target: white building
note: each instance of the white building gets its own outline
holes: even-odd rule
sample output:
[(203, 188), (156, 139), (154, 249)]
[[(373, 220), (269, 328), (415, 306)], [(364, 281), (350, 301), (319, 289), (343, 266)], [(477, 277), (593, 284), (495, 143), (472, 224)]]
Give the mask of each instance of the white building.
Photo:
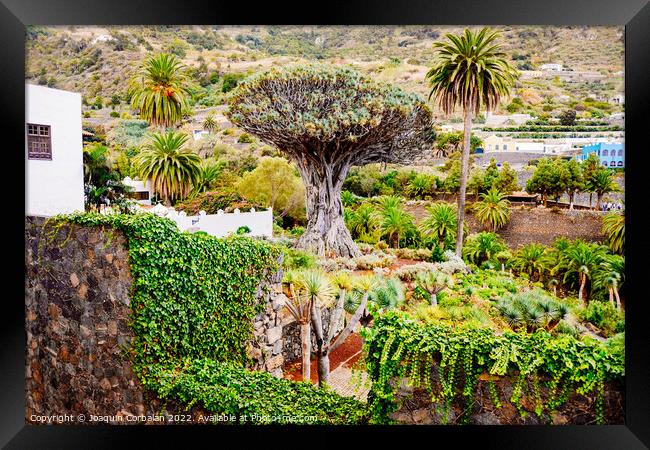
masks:
[(558, 71), (558, 72), (563, 70), (563, 66), (562, 64), (552, 63), (547, 63), (549, 64), (544, 64), (540, 66), (540, 70), (545, 71)]
[(131, 179), (130, 177), (126, 177), (122, 182), (126, 185), (131, 187), (133, 191), (129, 194), (137, 203), (145, 205), (151, 205), (151, 198), (153, 197), (153, 193), (151, 181), (149, 180), (144, 181)]
[(193, 130), (193, 137), (195, 141), (200, 140), (204, 137), (209, 135), (209, 131), (205, 130), (197, 129), (198, 130)]
[(26, 84), (26, 124), (25, 128), (26, 138), (25, 150), (26, 166), (26, 182), (25, 186), (26, 200), (26, 215), (47, 216), (84, 210), (83, 150), (82, 143), (81, 94), (34, 85)]

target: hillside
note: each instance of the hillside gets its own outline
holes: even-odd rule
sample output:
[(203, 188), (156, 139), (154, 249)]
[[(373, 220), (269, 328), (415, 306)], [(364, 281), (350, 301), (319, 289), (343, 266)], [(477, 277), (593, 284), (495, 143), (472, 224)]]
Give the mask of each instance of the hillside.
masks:
[[(378, 80), (396, 83), (404, 89), (424, 95), (428, 93), (424, 76), (434, 59), (433, 42), (443, 39), (445, 33), (463, 31), (461, 26), (186, 26), (62, 27), (32, 27), (28, 30), (26, 79), (31, 82), (81, 92), (89, 106), (112, 106), (122, 113), (128, 81), (138, 63), (150, 52), (167, 51), (177, 54), (191, 70), (191, 74), (200, 87), (193, 99), (196, 108), (217, 106), (222, 103), (222, 88), (226, 76), (246, 75), (269, 67), (305, 62), (321, 62), (350, 65)], [(520, 98), (522, 104), (504, 104), (501, 111), (554, 114), (563, 108), (572, 107), (580, 111), (594, 109), (594, 102), (584, 105), (584, 99), (593, 99), (604, 114), (621, 110), (607, 101), (623, 92), (623, 29), (614, 27), (571, 27), (501, 26), (503, 48), (523, 74), (513, 96)], [(559, 79), (552, 74), (538, 72), (544, 63), (559, 63), (569, 70), (590, 74), (585, 80)]]

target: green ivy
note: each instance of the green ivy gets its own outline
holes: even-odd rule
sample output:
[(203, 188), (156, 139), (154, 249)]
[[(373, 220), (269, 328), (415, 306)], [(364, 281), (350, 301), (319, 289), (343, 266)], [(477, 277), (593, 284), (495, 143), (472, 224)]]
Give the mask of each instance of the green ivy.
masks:
[[(397, 311), (390, 311), (376, 318), (372, 328), (364, 330), (364, 348), (366, 368), (372, 381), (368, 400), (373, 423), (390, 423), (389, 415), (398, 409), (396, 402), (395, 380), (406, 378), (413, 387), (425, 389), (431, 396), (432, 402), (443, 404), (447, 410), (455, 403), (463, 406), (462, 421), (469, 419), (479, 377), (482, 373), (514, 377), (513, 394), (509, 400), (523, 413), (520, 401), (525, 397), (534, 405), (536, 415), (541, 418), (566, 402), (572, 392), (582, 395), (596, 393), (596, 418), (599, 423), (604, 423), (604, 381), (620, 380), (624, 375), (624, 354), (595, 341), (581, 341), (569, 336), (554, 337), (542, 330), (530, 334), (505, 331), (500, 335), (488, 328), (418, 323), (405, 314)], [(493, 384), (488, 388), (495, 407), (502, 406)], [(438, 381), (435, 385), (431, 382), (433, 365), (438, 365)], [(548, 399), (542, 397), (539, 383), (544, 383), (549, 389)]]
[(131, 273), (133, 278), (130, 321), (134, 334), (130, 349), (132, 367), (144, 386), (154, 390), (165, 399), (173, 394), (189, 405), (198, 402), (217, 412), (285, 412), (290, 405), (298, 405), (304, 408), (294, 410), (295, 414), (306, 414), (322, 407), (336, 412), (334, 420), (350, 420), (361, 415), (361, 404), (307, 385), (294, 386), (288, 381), (244, 369), (251, 362), (246, 350), (249, 341), (253, 339), (253, 318), (264, 310), (265, 305), (257, 300), (256, 294), (265, 276), (278, 271), (281, 250), (269, 243), (240, 235), (218, 238), (203, 234), (180, 233), (174, 221), (151, 214), (105, 215), (94, 213), (76, 213), (50, 218), (44, 225), (46, 239), (53, 243), (63, 226), (68, 226), (64, 242), (68, 241), (74, 225), (108, 228), (121, 231), (127, 238)]

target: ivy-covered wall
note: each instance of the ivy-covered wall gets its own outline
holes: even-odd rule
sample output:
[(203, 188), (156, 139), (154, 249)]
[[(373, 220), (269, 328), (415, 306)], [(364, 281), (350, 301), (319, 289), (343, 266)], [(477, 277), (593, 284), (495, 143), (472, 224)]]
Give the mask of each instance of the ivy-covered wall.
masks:
[(279, 291), (281, 255), (269, 244), (241, 237), (222, 239), (179, 233), (171, 222), (151, 215), (114, 217), (85, 214), (47, 220), (27, 217), (25, 231), (26, 245), (27, 421), (32, 415), (79, 414), (106, 416), (153, 415), (162, 413), (177, 414), (181, 412), (231, 414), (239, 420), (244, 413), (272, 415), (291, 412), (291, 407), (302, 403), (304, 414), (324, 413), (319, 419), (322, 423), (359, 421), (363, 413), (359, 403), (304, 384), (282, 380), (283, 346)]
[(502, 333), (486, 328), (418, 323), (400, 312), (389, 312), (375, 319), (372, 329), (365, 329), (364, 353), (372, 385), (368, 398), (373, 421), (377, 423), (515, 425), (533, 424), (624, 424), (624, 357), (622, 348), (613, 348), (595, 341), (579, 341), (570, 336), (555, 337), (544, 331), (532, 333), (506, 331)]

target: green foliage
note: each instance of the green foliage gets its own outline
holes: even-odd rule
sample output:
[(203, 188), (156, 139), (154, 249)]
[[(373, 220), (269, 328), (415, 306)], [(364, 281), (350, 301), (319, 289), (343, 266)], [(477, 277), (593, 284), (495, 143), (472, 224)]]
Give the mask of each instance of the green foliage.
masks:
[(148, 121), (153, 125), (163, 127), (175, 125), (181, 121), (185, 110), (188, 106), (187, 100), (191, 87), (183, 65), (174, 55), (164, 53), (148, 57), (143, 61), (138, 72), (130, 81), (129, 94), (131, 107), (139, 111), (140, 117)]
[(315, 255), (307, 251), (291, 248), (283, 248), (284, 255), (283, 268), (288, 269), (311, 269), (316, 267), (316, 259)]
[(603, 224), (602, 231), (606, 238), (609, 246), (612, 251), (619, 254), (624, 254), (625, 236), (625, 217), (623, 213), (612, 212), (605, 215), (603, 219)]
[(491, 260), (500, 252), (507, 248), (500, 236), (492, 232), (481, 232), (469, 236), (463, 248), (463, 256), (466, 261), (478, 265)]
[(559, 115), (560, 123), (564, 126), (572, 126), (575, 124), (576, 120), (576, 115), (577, 115), (575, 110), (567, 110), (562, 113)]
[(276, 378), (269, 373), (249, 371), (235, 365), (222, 363), (209, 359), (187, 359), (174, 366), (157, 365), (152, 372), (152, 381), (146, 387), (154, 389), (160, 393), (162, 400), (173, 399), (178, 400), (187, 405), (199, 405), (216, 415), (232, 415), (236, 417), (236, 424), (360, 424), (366, 421), (364, 404), (351, 398), (338, 396), (335, 392), (325, 389), (320, 389), (306, 382), (295, 382)]
[(240, 194), (235, 192), (212, 191), (199, 194), (192, 198), (176, 204), (175, 207), (178, 211), (184, 211), (189, 215), (197, 215), (201, 210), (206, 211), (206, 214), (217, 214), (220, 209), (228, 213), (233, 211), (238, 208), (241, 212), (246, 212), (253, 208), (260, 209), (264, 207), (261, 204), (253, 202), (247, 199)]
[(60, 226), (74, 224), (85, 226), (107, 226), (122, 231), (128, 240), (130, 266), (134, 281), (131, 297), (131, 326), (135, 334), (129, 350), (134, 371), (145, 388), (154, 390), (162, 399), (177, 400), (189, 407), (198, 404), (215, 414), (233, 414), (241, 424), (244, 415), (271, 416), (255, 422), (283, 422), (282, 416), (316, 416), (316, 423), (358, 423), (364, 421), (364, 406), (359, 402), (310, 385), (278, 379), (267, 373), (251, 372), (244, 368), (250, 362), (246, 350), (248, 341), (253, 338), (253, 318), (263, 310), (265, 304), (256, 301), (256, 292), (264, 276), (278, 269), (279, 250), (267, 243), (236, 235), (224, 239), (198, 234), (180, 233), (173, 221), (150, 214), (120, 215), (84, 214), (54, 216), (45, 226), (53, 225), (55, 237)]
[(239, 84), (241, 80), (245, 78), (245, 74), (234, 73), (230, 73), (224, 75), (222, 79), (222, 92), (227, 93), (234, 89)]
[(485, 193), (480, 195), (480, 200), (474, 204), (473, 208), (476, 218), (482, 223), (489, 226), (493, 232), (509, 223), (510, 214), (510, 202), (506, 199), (506, 195), (501, 193), (494, 188)]
[[(440, 402), (448, 408), (454, 403), (460, 403), (465, 411), (460, 415), (461, 422), (468, 419), (476, 392), (479, 375), (486, 372), (492, 375), (517, 377), (510, 400), (520, 411), (524, 396), (534, 405), (538, 415), (550, 422), (550, 414), (566, 401), (568, 392), (574, 390), (582, 396), (594, 392), (599, 403), (603, 402), (604, 381), (621, 380), (624, 374), (624, 353), (594, 341), (579, 341), (568, 335), (553, 336), (543, 329), (531, 334), (506, 331), (499, 335), (490, 329), (467, 325), (451, 326), (437, 323), (419, 324), (403, 313), (390, 311), (374, 319), (373, 327), (363, 329), (365, 362), (372, 384), (368, 399), (372, 423), (390, 423), (389, 415), (399, 407), (395, 402), (396, 388), (392, 381), (407, 377), (412, 386), (426, 390), (435, 402)], [(542, 378), (549, 388), (549, 393), (543, 398), (538, 393)], [(604, 412), (601, 408), (593, 414), (599, 423), (604, 423)], [(432, 377), (432, 365), (439, 366), (439, 376), (437, 380)], [(532, 383), (533, 389), (527, 395), (523, 387), (526, 382)]]
[(188, 135), (178, 132), (170, 131), (165, 134), (153, 133), (143, 149), (138, 155), (135, 162), (139, 177), (144, 180), (151, 179), (153, 190), (167, 202), (187, 197), (193, 187), (199, 184), (202, 172), (201, 159), (195, 152), (188, 147), (184, 147), (188, 139)]
[(602, 301), (591, 301), (587, 307), (579, 309), (577, 313), (579, 318), (594, 325), (600, 329), (605, 336), (609, 337), (624, 331), (625, 325), (624, 317), (623, 313), (617, 310), (611, 303)]
[(569, 312), (568, 306), (556, 300), (551, 296), (538, 289), (516, 293), (516, 294), (502, 298), (497, 305), (497, 308), (506, 321), (514, 330), (523, 329), (530, 333), (542, 328), (549, 331), (557, 325)]
[(109, 140), (115, 144), (127, 148), (140, 146), (143, 142), (149, 126), (148, 122), (144, 120), (139, 120), (120, 120), (117, 124), (108, 134)]
[(543, 245), (536, 243), (530, 243), (523, 246), (516, 251), (513, 257), (510, 261), (510, 266), (519, 272), (528, 274), (530, 277), (540, 279), (546, 267), (545, 248)]

